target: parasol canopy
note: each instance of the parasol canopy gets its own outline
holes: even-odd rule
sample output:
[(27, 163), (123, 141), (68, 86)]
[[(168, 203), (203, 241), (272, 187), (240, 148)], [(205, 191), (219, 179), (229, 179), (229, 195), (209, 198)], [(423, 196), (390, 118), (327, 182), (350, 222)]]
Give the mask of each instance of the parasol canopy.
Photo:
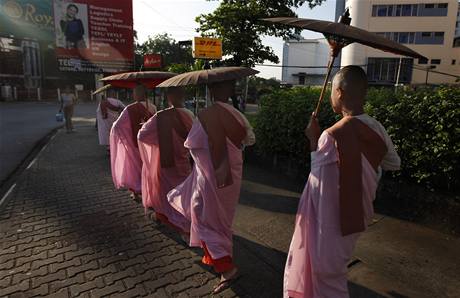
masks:
[(100, 80), (110, 84), (114, 87), (125, 88), (134, 88), (136, 85), (141, 84), (150, 89), (155, 88), (159, 84), (165, 80), (175, 76), (176, 74), (171, 72), (151, 71), (140, 71), (136, 72), (129, 72), (117, 74), (106, 77)]
[(306, 19), (291, 17), (277, 17), (275, 18), (267, 18), (263, 20), (275, 23), (279, 23), (300, 28), (322, 33), (328, 40), (341, 41), (347, 45), (351, 43), (355, 42), (388, 52), (415, 58), (425, 58), (424, 56), (403, 45), (368, 31), (344, 23), (340, 23), (311, 19)]
[(95, 95), (102, 92), (106, 91), (111, 88), (114, 87), (110, 84), (106, 84), (108, 85), (104, 85), (104, 86), (99, 88), (92, 93), (92, 95)]
[(207, 84), (231, 80), (236, 80), (241, 78), (259, 73), (259, 71), (250, 68), (244, 67), (219, 67), (213, 69), (194, 71), (180, 74), (169, 79), (158, 85), (158, 87), (168, 87), (181, 86), (194, 85)]
[(403, 45), (368, 31), (350, 25), (351, 20), (348, 8), (340, 18), (338, 23), (319, 20), (290, 17), (286, 17), (266, 18), (262, 20), (310, 30), (321, 33), (326, 37), (330, 47), (330, 58), (328, 64), (328, 68), (320, 96), (314, 114), (318, 115), (321, 103), (324, 97), (327, 84), (335, 60), (342, 48), (354, 42), (356, 42), (378, 49), (396, 54), (417, 58), (425, 58), (424, 56)]

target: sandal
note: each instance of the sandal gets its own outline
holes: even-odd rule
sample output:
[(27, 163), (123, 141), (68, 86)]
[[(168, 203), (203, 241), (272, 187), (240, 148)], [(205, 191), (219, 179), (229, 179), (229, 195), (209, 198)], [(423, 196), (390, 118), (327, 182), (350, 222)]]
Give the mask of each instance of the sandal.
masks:
[(213, 290), (212, 293), (214, 295), (218, 294), (232, 286), (241, 276), (238, 271), (232, 276), (233, 277), (223, 280), (221, 280)]

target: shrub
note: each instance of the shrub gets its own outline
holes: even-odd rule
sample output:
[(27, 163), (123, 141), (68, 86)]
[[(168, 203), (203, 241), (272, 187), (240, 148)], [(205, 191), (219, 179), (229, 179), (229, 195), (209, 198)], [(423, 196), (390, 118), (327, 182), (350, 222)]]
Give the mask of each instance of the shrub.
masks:
[[(386, 128), (393, 141), (402, 160), (402, 168), (399, 174), (401, 178), (424, 184), (431, 189), (435, 188), (454, 191), (460, 184), (460, 88), (443, 86), (435, 89), (402, 90), (395, 93), (392, 89), (370, 89), (368, 93), (366, 108), (367, 113), (379, 120)], [(264, 155), (281, 155), (292, 159), (305, 169), (309, 162), (308, 145), (303, 132), (319, 97), (320, 89), (308, 87), (278, 90), (261, 98), (261, 109), (255, 121), (255, 130), (257, 138), (257, 151)], [(329, 103), (329, 94), (326, 94), (319, 118), (320, 123), (324, 129), (332, 124), (338, 119), (333, 113)]]

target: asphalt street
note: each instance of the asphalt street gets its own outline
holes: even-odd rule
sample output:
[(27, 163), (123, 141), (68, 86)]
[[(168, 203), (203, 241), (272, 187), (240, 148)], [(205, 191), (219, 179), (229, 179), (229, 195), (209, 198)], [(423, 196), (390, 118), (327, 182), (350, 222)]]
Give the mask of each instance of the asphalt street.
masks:
[[(54, 129), (63, 125), (63, 122), (56, 122), (55, 115), (58, 111), (60, 105), (56, 102), (0, 102), (0, 186), (24, 159), (39, 141)], [(93, 101), (93, 103), (81, 103), (76, 106), (75, 111), (75, 120), (81, 119), (82, 120), (94, 121), (96, 105)]]

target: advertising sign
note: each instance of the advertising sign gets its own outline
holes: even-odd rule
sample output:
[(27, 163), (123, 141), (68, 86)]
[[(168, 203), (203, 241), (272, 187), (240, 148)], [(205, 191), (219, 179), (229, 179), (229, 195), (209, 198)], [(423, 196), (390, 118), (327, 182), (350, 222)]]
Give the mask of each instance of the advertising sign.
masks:
[(77, 0), (73, 1), (61, 0), (54, 0), (54, 22), (56, 49), (59, 71), (105, 72), (116, 72), (132, 70), (133, 62), (133, 28), (132, 1), (92, 0)]
[(12, 36), (16, 38), (31, 38), (52, 41), (54, 38), (54, 22), (52, 14), (52, 0), (0, 0), (0, 34), (4, 36)]
[(220, 60), (222, 57), (222, 39), (213, 38), (195, 37), (193, 41), (193, 51), (192, 49), (193, 58), (211, 59)]
[(144, 68), (161, 68), (162, 64), (162, 58), (161, 54), (147, 54), (145, 55), (144, 56)]

